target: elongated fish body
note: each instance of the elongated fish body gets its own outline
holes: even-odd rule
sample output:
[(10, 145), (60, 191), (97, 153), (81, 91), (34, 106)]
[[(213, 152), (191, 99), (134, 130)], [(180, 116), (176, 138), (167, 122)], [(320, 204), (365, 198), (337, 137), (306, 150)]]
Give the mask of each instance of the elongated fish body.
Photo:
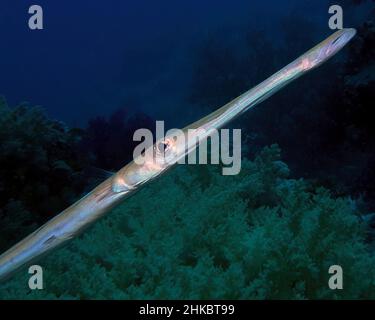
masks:
[[(17, 244), (12, 247), (0, 256), (0, 280), (6, 279), (20, 268), (32, 262), (76, 236), (126, 198), (131, 195), (143, 185), (153, 180), (170, 168), (180, 159), (196, 148), (196, 143), (190, 142), (181, 144), (178, 139), (168, 136), (161, 141), (157, 141), (151, 148), (150, 153), (152, 157), (145, 157), (142, 163), (136, 159), (102, 183), (91, 192), (55, 217)], [(220, 128), (250, 108), (263, 101), (292, 81), (323, 63), (345, 46), (356, 33), (355, 29), (345, 29), (338, 31), (282, 69), (264, 81), (214, 112), (185, 128), (180, 132), (185, 136), (194, 128), (195, 135), (201, 140), (209, 136), (214, 131)], [(159, 147), (161, 142), (164, 146), (162, 151)], [(187, 139), (184, 141), (194, 141), (194, 139)]]

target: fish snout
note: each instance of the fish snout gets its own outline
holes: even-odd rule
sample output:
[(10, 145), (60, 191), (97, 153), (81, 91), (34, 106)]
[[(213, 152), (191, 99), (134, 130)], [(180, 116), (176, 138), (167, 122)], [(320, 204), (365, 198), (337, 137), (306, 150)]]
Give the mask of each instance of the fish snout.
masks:
[(327, 59), (335, 54), (339, 51), (355, 36), (356, 32), (357, 31), (353, 28), (346, 28), (348, 29), (344, 29), (340, 30), (332, 35), (331, 37), (327, 39), (328, 42), (325, 54)]
[(356, 30), (352, 28), (347, 28), (338, 31), (312, 49), (307, 53), (301, 57), (300, 64), (300, 68), (305, 71), (314, 69), (329, 59), (333, 56), (345, 46), (356, 34)]

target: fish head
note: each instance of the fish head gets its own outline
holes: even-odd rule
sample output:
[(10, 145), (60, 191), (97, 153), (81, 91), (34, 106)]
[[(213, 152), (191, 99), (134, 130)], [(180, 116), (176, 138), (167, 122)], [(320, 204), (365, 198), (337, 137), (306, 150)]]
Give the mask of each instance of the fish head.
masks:
[(159, 140), (154, 144), (146, 149), (139, 155), (135, 156), (134, 160), (122, 169), (113, 177), (112, 188), (113, 192), (125, 192), (133, 190), (146, 183), (151, 181), (170, 168), (185, 154), (185, 146), (184, 139), (180, 138), (184, 136), (184, 132), (181, 131), (177, 133), (172, 132), (172, 133)]

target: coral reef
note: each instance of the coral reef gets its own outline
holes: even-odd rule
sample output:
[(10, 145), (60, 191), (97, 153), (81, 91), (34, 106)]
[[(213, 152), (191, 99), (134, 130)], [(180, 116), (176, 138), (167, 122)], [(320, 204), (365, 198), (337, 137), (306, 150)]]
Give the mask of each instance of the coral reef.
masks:
[[(295, 180), (288, 177), (289, 169), (280, 159), (280, 149), (275, 145), (264, 149), (253, 161), (244, 160), (241, 172), (236, 176), (221, 176), (219, 166), (179, 166), (169, 174), (151, 184), (129, 199), (80, 237), (61, 250), (55, 252), (40, 262), (44, 269), (45, 289), (33, 291), (27, 289), (27, 274), (26, 270), (0, 286), (0, 298), (7, 299), (166, 299), (178, 298), (187, 299), (222, 298), (235, 299), (313, 299), (374, 298), (375, 272), (373, 267), (375, 259), (364, 239), (365, 227), (349, 199), (334, 199), (325, 188), (316, 188), (305, 180)], [(344, 290), (329, 290), (328, 285), (328, 267), (335, 264), (341, 265), (344, 271)]]
[(92, 165), (98, 168), (115, 171), (119, 170), (125, 164), (133, 160), (133, 151), (138, 142), (133, 141), (133, 135), (135, 131), (140, 128), (148, 129), (154, 131), (155, 123), (152, 119), (142, 112), (131, 114), (128, 108), (124, 107), (117, 110), (110, 115), (108, 119), (104, 117), (97, 117), (90, 120), (87, 127), (84, 132), (80, 145), (82, 152), (91, 155), (91, 161)]
[(100, 177), (96, 177), (97, 173), (89, 168), (96, 168), (114, 170), (118, 169), (131, 160), (135, 142), (131, 143), (134, 130), (139, 127), (151, 128), (152, 120), (141, 112), (128, 117), (122, 109), (113, 113), (108, 120), (104, 118), (96, 118), (90, 121), (86, 129), (69, 129), (63, 123), (49, 119), (41, 108), (32, 107), (27, 104), (22, 104), (14, 108), (8, 107), (5, 99), (1, 97), (0, 105), (0, 251), (3, 251), (74, 202), (86, 191), (99, 181)]
[(5, 249), (34, 229), (39, 224), (49, 219), (54, 215), (76, 200), (83, 190), (85, 184), (80, 172), (87, 161), (80, 153), (77, 148), (80, 137), (78, 130), (69, 130), (62, 123), (48, 119), (40, 108), (30, 106), (23, 104), (15, 108), (9, 108), (2, 97), (0, 103), (0, 235), (0, 251)]

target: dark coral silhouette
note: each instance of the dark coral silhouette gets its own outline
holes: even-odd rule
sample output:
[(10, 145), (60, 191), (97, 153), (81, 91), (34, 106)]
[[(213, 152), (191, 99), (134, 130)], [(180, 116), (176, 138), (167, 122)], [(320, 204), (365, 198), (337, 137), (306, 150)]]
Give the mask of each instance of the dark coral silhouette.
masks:
[(153, 132), (155, 128), (155, 124), (153, 120), (145, 114), (140, 112), (130, 115), (127, 108), (122, 108), (115, 111), (108, 119), (104, 117), (97, 117), (89, 121), (81, 143), (82, 150), (92, 155), (92, 163), (95, 167), (112, 171), (116, 171), (133, 159), (133, 152), (135, 147), (139, 142), (133, 141), (133, 134), (137, 129), (144, 128), (151, 130)]

